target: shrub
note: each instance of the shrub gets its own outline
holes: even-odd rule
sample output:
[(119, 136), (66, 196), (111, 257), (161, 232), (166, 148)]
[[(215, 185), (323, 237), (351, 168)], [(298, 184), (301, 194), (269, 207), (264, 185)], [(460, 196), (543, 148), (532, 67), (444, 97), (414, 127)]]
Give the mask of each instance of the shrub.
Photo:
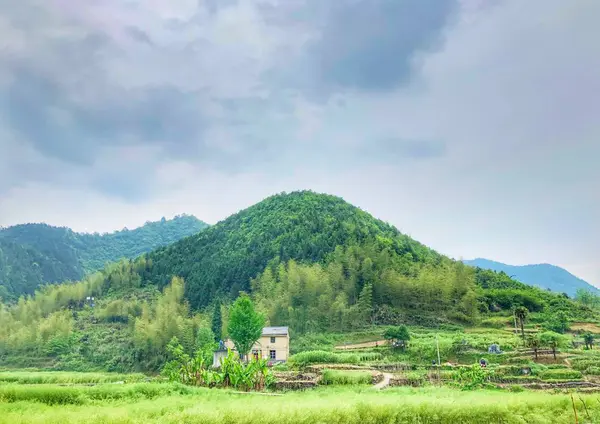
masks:
[(539, 373), (539, 377), (543, 380), (572, 380), (576, 379), (577, 380), (582, 378), (582, 374), (580, 371), (567, 369), (549, 369)]
[(582, 371), (588, 369), (589, 367), (598, 366), (600, 363), (600, 358), (596, 359), (586, 358), (576, 358), (571, 360), (572, 367), (577, 370)]
[(600, 366), (589, 366), (584, 372), (585, 374), (592, 375), (600, 375)]

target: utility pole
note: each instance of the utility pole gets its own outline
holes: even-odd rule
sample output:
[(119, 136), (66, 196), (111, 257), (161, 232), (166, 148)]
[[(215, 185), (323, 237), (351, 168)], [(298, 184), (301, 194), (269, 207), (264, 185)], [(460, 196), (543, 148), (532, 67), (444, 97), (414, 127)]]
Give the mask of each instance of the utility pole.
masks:
[(436, 344), (437, 352), (438, 362), (438, 366), (441, 366), (441, 361), (439, 347), (439, 341), (437, 333), (436, 335)]
[(441, 365), (441, 361), (439, 347), (439, 342), (438, 335), (436, 332), (436, 345), (438, 362), (437, 365), (437, 370), (438, 384), (442, 383), (441, 382), (441, 377), (440, 373)]

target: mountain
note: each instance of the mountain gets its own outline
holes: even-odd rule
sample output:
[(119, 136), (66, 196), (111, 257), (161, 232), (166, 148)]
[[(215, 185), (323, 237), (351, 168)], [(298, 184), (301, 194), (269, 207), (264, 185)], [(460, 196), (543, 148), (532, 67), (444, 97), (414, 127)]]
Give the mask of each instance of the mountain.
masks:
[(93, 234), (77, 233), (68, 228), (51, 226), (46, 224), (26, 224), (0, 229), (0, 296), (13, 299), (23, 294), (32, 294), (36, 288), (45, 283), (81, 280), (86, 273), (101, 269), (106, 263), (116, 261), (122, 258), (134, 258), (151, 250), (194, 234), (206, 228), (207, 224), (192, 216), (182, 215), (170, 220), (163, 219), (156, 222), (148, 222), (143, 226), (133, 230), (126, 230), (105, 234)]
[(596, 294), (600, 294), (600, 290), (592, 285), (568, 272), (568, 271), (560, 267), (548, 264), (541, 264), (518, 266), (509, 265), (502, 263), (480, 258), (472, 260), (465, 260), (464, 263), (468, 265), (481, 268), (505, 273), (526, 284), (542, 288), (551, 290), (558, 293), (565, 293), (572, 297), (574, 297), (578, 289), (583, 289)]
[[(374, 325), (410, 324), (424, 327), (453, 328), (482, 322), (481, 318), (494, 317), (505, 321), (514, 307), (524, 306), (541, 318), (555, 315), (556, 311), (566, 311), (573, 320), (586, 318), (591, 311), (564, 296), (519, 283), (503, 273), (473, 268), (438, 253), (338, 197), (306, 191), (272, 196), (196, 234), (142, 255), (133, 260), (120, 260), (84, 277), (80, 282), (50, 286), (29, 299), (10, 304), (0, 304), (0, 362), (5, 366), (32, 367), (72, 370), (106, 369), (110, 371), (159, 370), (168, 358), (166, 346), (175, 336), (190, 354), (199, 340), (214, 340), (208, 324), (216, 299), (222, 305), (223, 331), (217, 337), (226, 336), (227, 309), (242, 290), (247, 292), (271, 326), (289, 326), (297, 341), (330, 332), (338, 333), (365, 329)], [(26, 246), (9, 251), (19, 258), (38, 261), (40, 266), (65, 274), (74, 271), (48, 254), (53, 246), (62, 246), (57, 252), (68, 258), (71, 252), (63, 247), (73, 245), (73, 233), (63, 228), (41, 253)], [(81, 268), (90, 267), (92, 253), (109, 255), (88, 240), (95, 250), (72, 250)]]
[(441, 255), (403, 234), (393, 227), (375, 218), (338, 197), (306, 191), (272, 196), (232, 216), (200, 233), (149, 254), (148, 258), (153, 264), (150, 280), (164, 286), (175, 276), (183, 277), (186, 282), (186, 295), (193, 307), (207, 306), (215, 296), (236, 296), (240, 290), (249, 291), (251, 278), (257, 277), (274, 258), (284, 263), (291, 259), (302, 262), (320, 262), (338, 247), (378, 241), (386, 246), (397, 255), (409, 257), (411, 262), (420, 263), (442, 261)]

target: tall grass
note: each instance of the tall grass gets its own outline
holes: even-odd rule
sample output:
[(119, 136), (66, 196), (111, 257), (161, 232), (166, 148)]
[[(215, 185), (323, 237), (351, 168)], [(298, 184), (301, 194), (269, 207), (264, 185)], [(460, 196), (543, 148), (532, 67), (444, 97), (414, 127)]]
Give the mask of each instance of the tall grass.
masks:
[(338, 363), (351, 364), (357, 364), (360, 359), (358, 355), (349, 353), (337, 353), (322, 351), (306, 351), (293, 355), (289, 358), (289, 362), (294, 365), (303, 366), (313, 364), (329, 363), (332, 364)]
[(136, 382), (143, 381), (147, 376), (140, 374), (95, 373), (75, 372), (47, 371), (38, 371), (34, 372), (20, 371), (5, 371), (0, 373), (0, 382), (7, 383), (30, 384), (77, 384), (122, 382)]
[(371, 384), (373, 380), (371, 372), (367, 371), (356, 371), (334, 370), (327, 369), (323, 371), (322, 376), (321, 383), (327, 385), (350, 385)]
[(49, 405), (78, 405), (87, 403), (91, 401), (105, 401), (126, 400), (133, 401), (143, 399), (151, 399), (161, 396), (192, 393), (194, 389), (179, 384), (138, 383), (130, 385), (121, 385), (107, 384), (95, 386), (56, 386), (47, 384), (39, 385), (26, 385), (10, 384), (0, 385), (0, 403), (11, 403), (23, 401), (43, 403)]
[[(528, 392), (516, 393), (489, 391), (464, 392), (443, 388), (411, 389), (389, 389), (380, 393), (371, 389), (324, 388), (313, 391), (288, 394), (278, 397), (232, 393), (224, 390), (194, 389), (187, 395), (174, 394), (153, 398), (139, 397), (130, 401), (122, 399), (115, 402), (105, 400), (93, 401), (83, 404), (70, 403), (59, 406), (25, 401), (14, 403), (0, 403), (0, 424), (48, 423), (100, 424), (108, 423), (131, 424), (177, 423), (282, 424), (343, 423), (354, 424), (375, 423), (464, 424), (497, 423), (508, 424), (550, 424), (575, 422), (570, 396)], [(600, 422), (600, 395), (584, 395), (575, 399), (580, 423)]]

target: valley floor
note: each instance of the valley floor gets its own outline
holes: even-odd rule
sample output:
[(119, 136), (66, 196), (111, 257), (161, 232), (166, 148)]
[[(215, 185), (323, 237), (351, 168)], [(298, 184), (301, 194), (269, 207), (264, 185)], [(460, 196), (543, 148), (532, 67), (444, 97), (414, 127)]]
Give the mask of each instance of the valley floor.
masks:
[[(0, 385), (0, 423), (12, 424), (27, 423), (61, 424), (74, 423), (119, 423), (123, 424), (144, 423), (278, 423), (306, 423), (415, 423), (428, 424), (510, 423), (547, 424), (576, 422), (571, 396), (567, 394), (554, 394), (543, 392), (530, 392), (512, 393), (504, 391), (485, 390), (468, 392), (442, 387), (412, 388), (394, 388), (378, 391), (371, 387), (330, 388), (326, 387), (304, 392), (289, 392), (276, 397), (260, 394), (242, 394), (225, 390), (192, 388), (166, 383), (137, 383), (61, 386), (52, 384), (22, 385), (9, 383)], [(600, 395), (575, 395), (574, 401), (580, 423), (600, 422)]]

